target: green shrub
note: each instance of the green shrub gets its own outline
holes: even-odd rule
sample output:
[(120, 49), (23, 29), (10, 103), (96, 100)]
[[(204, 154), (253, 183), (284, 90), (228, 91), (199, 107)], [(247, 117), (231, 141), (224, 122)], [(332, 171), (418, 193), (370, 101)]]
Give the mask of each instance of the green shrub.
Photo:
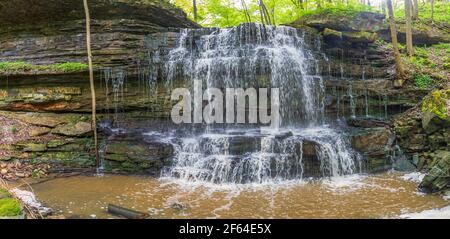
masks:
[(410, 58), (411, 63), (419, 67), (435, 67), (437, 66), (436, 63), (435, 63), (428, 58), (426, 57), (414, 56)]
[(418, 74), (414, 76), (415, 84), (419, 89), (425, 89), (429, 88), (432, 84), (432, 80), (428, 75)]

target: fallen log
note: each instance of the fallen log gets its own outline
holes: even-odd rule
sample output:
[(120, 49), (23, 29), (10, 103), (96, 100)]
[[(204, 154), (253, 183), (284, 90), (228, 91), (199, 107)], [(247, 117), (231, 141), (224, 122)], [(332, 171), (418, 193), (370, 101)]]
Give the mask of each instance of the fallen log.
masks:
[(108, 204), (108, 209), (107, 207), (108, 213), (126, 218), (127, 219), (144, 219), (149, 218), (149, 214), (133, 210), (122, 207), (116, 205), (110, 204)]

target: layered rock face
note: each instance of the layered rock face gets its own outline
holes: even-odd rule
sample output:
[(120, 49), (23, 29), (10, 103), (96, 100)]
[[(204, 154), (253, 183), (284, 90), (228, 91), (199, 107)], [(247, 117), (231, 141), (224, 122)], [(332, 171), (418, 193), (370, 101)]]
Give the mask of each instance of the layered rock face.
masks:
[(330, 113), (338, 115), (369, 115), (381, 118), (404, 111), (419, 102), (424, 93), (408, 89), (402, 89), (396, 88), (394, 80), (395, 76), (393, 57), (390, 50), (386, 49), (385, 45), (378, 41), (383, 38), (381, 32), (387, 29), (387, 22), (384, 15), (376, 13), (364, 12), (340, 16), (335, 14), (325, 12), (317, 15), (307, 15), (288, 25), (300, 28), (312, 28), (322, 36), (323, 42), (321, 49), (328, 59), (321, 64), (324, 77), (327, 81), (328, 95), (328, 105)]
[[(0, 103), (1, 141), (0, 160), (9, 162), (18, 159), (34, 164), (49, 163), (53, 165), (52, 170), (68, 169), (96, 169), (91, 138), (92, 132), (90, 122), (90, 93), (86, 69), (71, 74), (46, 70), (49, 64), (71, 62), (86, 62), (85, 24), (83, 2), (76, 0), (61, 1), (23, 0), (4, 1), (0, 5), (0, 62), (10, 62), (23, 61), (41, 67), (34, 69), (20, 68), (10, 72), (3, 70), (0, 76)], [(124, 83), (130, 75), (134, 74), (137, 63), (148, 54), (145, 50), (150, 39), (156, 38), (168, 46), (173, 46), (179, 28), (197, 28), (196, 24), (188, 20), (183, 12), (164, 1), (156, 0), (133, 1), (123, 0), (91, 0), (89, 4), (92, 21), (92, 44), (95, 69), (99, 120), (113, 119), (118, 111), (124, 112), (134, 111), (130, 118), (147, 117), (150, 110), (153, 118), (168, 112), (164, 103), (167, 97), (164, 92), (150, 97), (144, 82), (136, 80), (125, 88)], [(101, 133), (100, 141), (102, 154), (105, 158), (104, 166), (106, 171), (135, 172), (155, 172), (161, 167), (163, 160), (172, 154), (171, 147), (150, 142), (144, 143), (140, 137), (115, 137), (114, 133), (105, 129)], [(130, 154), (129, 150), (123, 150), (123, 145), (130, 145), (135, 153)]]
[[(61, 62), (86, 62), (84, 7), (82, 1), (74, 0), (62, 1), (52, 0), (48, 1), (34, 0), (13, 0), (6, 1), (0, 5), (0, 20), (3, 24), (0, 28), (0, 61), (14, 61), (18, 60), (32, 62), (36, 64), (45, 64)], [(92, 20), (91, 27), (94, 62), (98, 67), (105, 66), (128, 66), (134, 64), (142, 54), (141, 50), (145, 45), (146, 36), (151, 33), (166, 32), (171, 28), (194, 28), (199, 26), (187, 19), (185, 14), (180, 10), (161, 0), (130, 1), (124, 0), (94, 0), (89, 2)]]

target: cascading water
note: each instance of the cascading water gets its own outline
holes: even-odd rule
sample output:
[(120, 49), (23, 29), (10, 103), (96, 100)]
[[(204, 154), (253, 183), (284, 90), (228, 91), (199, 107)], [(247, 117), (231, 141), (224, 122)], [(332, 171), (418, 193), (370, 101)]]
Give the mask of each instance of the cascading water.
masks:
[(180, 139), (172, 139), (176, 153), (172, 166), (163, 171), (162, 176), (194, 182), (229, 183), (266, 183), (300, 179), (312, 176), (335, 176), (356, 173), (358, 156), (354, 153), (343, 135), (325, 124), (325, 88), (319, 66), (316, 51), (321, 42), (302, 31), (288, 27), (277, 27), (254, 24), (244, 24), (237, 27), (221, 29), (182, 30), (178, 47), (170, 51), (165, 64), (168, 86), (181, 79), (190, 82), (201, 79), (203, 87), (228, 88), (280, 88), (280, 106), (281, 126), (278, 130), (264, 132), (258, 128), (245, 128), (234, 126), (212, 131), (209, 126), (207, 132), (185, 136)]
[(194, 30), (186, 29), (182, 31), (179, 47), (169, 53), (166, 69), (168, 78), (168, 84), (179, 78), (192, 80), (200, 80), (208, 87), (224, 88), (273, 87), (280, 88), (283, 93), (280, 97), (281, 111), (281, 116), (284, 125), (304, 124), (309, 125), (319, 124), (323, 117), (323, 81), (317, 69), (314, 54), (310, 48), (311, 42), (317, 39), (308, 39), (302, 31), (288, 27), (276, 27), (253, 24), (245, 24), (237, 27), (224, 29), (213, 29), (210, 34), (199, 36), (204, 30)]

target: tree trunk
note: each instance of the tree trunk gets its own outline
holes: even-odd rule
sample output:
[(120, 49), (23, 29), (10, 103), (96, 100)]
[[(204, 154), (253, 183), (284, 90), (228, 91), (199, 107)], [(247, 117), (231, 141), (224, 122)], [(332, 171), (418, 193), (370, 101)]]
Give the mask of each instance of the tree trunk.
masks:
[(434, 18), (433, 14), (434, 16), (434, 0), (430, 0), (431, 6), (431, 20), (433, 23), (434, 19), (432, 18)]
[(96, 123), (96, 97), (94, 81), (93, 67), (92, 56), (91, 45), (90, 22), (90, 16), (88, 4), (87, 0), (83, 0), (84, 4), (85, 13), (86, 21), (86, 43), (88, 60), (89, 70), (89, 75), (91, 95), (92, 105), (92, 119), (91, 126), (93, 131), (94, 137), (95, 152), (97, 168), (101, 167), (100, 166), (100, 162), (98, 146), (97, 128)]
[(411, 4), (411, 0), (405, 0), (405, 10), (406, 28), (406, 40), (407, 52), (408, 56), (412, 57), (414, 53), (412, 39), (412, 34), (411, 11), (412, 9)]
[(260, 9), (261, 17), (263, 24), (273, 25), (273, 22), (272, 22), (268, 11), (263, 1), (264, 0), (259, 0), (259, 5)]
[(149, 215), (146, 213), (141, 212), (129, 209), (115, 205), (111, 204), (109, 204), (107, 208), (108, 213), (119, 216), (121, 216), (127, 219), (144, 219), (149, 218)]
[(419, 4), (418, 0), (413, 0), (414, 5), (413, 10), (414, 8), (412, 18), (413, 20), (417, 20), (419, 17)]
[(250, 23), (251, 21), (251, 16), (250, 16), (248, 8), (245, 2), (245, 0), (241, 0), (241, 4), (243, 8), (245, 17), (247, 22)]
[(401, 58), (398, 47), (397, 32), (394, 15), (393, 8), (391, 0), (387, 0), (387, 3), (386, 3), (388, 11), (389, 19), (390, 30), (391, 36), (391, 40), (393, 47), (394, 54), (396, 67), (396, 71), (397, 77), (402, 77), (404, 73), (403, 68), (401, 61)]
[(197, 5), (196, 0), (193, 0), (193, 9), (194, 21), (197, 22), (198, 20), (198, 16)]

